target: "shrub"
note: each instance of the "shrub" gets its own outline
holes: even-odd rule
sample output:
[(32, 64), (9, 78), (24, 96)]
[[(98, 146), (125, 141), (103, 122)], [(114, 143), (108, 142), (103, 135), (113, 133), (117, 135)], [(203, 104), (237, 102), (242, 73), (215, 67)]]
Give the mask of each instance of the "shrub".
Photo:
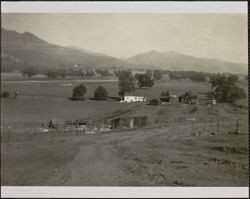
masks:
[(8, 91), (2, 91), (1, 93), (1, 97), (4, 98), (9, 98), (10, 95)]
[(157, 99), (153, 99), (151, 100), (150, 100), (149, 104), (151, 105), (155, 105), (155, 106), (159, 105), (159, 100)]
[(50, 120), (48, 124), (48, 128), (53, 129), (55, 128), (55, 125), (54, 125), (52, 120)]
[(95, 90), (94, 95), (94, 99), (99, 100), (106, 100), (108, 93), (106, 89), (104, 87), (100, 86)]

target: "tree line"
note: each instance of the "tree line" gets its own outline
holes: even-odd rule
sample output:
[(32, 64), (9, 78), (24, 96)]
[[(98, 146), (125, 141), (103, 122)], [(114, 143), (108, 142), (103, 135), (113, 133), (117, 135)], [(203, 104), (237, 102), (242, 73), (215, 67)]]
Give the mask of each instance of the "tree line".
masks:
[(97, 69), (93, 70), (87, 69), (89, 70), (79, 69), (75, 69), (71, 68), (67, 69), (39, 69), (41, 70), (36, 69), (33, 67), (28, 67), (21, 71), (22, 75), (29, 78), (34, 76), (38, 74), (41, 74), (47, 76), (48, 79), (64, 78), (68, 76), (75, 77), (82, 77), (80, 78), (87, 77), (91, 77), (99, 75), (99, 76), (106, 77), (114, 75), (107, 69)]

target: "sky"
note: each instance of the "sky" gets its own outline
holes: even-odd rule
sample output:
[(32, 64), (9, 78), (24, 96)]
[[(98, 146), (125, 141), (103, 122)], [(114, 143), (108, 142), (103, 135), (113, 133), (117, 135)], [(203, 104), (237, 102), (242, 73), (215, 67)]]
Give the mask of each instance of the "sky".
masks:
[(49, 13), (8, 13), (1, 16), (2, 27), (10, 30), (14, 30), (18, 32), (23, 32), (27, 31), (32, 33), (48, 42), (64, 46), (68, 46), (72, 45), (96, 52), (120, 58), (126, 58), (153, 50), (164, 52), (173, 51), (197, 57), (221, 59), (221, 60), (240, 63), (248, 63), (248, 21), (246, 14), (149, 14), (123, 14), (113, 13), (108, 14), (82, 13), (53, 14)]

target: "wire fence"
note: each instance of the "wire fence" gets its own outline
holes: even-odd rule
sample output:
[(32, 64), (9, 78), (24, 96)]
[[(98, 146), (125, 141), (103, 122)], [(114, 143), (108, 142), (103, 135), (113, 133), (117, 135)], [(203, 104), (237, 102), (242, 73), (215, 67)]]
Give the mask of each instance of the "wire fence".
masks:
[(246, 119), (223, 119), (205, 118), (200, 119), (194, 118), (173, 118), (170, 122), (170, 120), (163, 122), (160, 123), (159, 126), (160, 127), (166, 128), (168, 132), (170, 131), (178, 136), (195, 134), (193, 135), (204, 134), (216, 134), (229, 133), (244, 134), (248, 133), (248, 120)]

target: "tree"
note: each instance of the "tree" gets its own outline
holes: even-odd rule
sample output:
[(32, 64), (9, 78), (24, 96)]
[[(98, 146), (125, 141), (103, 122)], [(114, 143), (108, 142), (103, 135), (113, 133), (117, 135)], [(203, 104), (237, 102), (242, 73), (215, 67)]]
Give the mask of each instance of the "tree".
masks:
[(104, 77), (109, 76), (110, 76), (113, 74), (111, 73), (106, 69), (97, 69), (95, 70), (96, 72), (97, 73)]
[(199, 72), (194, 72), (190, 74), (189, 77), (192, 81), (206, 81), (206, 75), (203, 73), (201, 72), (197, 73)]
[(2, 91), (1, 94), (1, 98), (9, 98), (10, 94), (8, 91)]
[(182, 94), (181, 98), (184, 103), (190, 104), (191, 103), (191, 99), (195, 99), (198, 97), (195, 95), (193, 95), (191, 91), (186, 92), (183, 96)]
[(162, 71), (158, 70), (154, 70), (153, 72), (153, 76), (155, 80), (158, 80), (162, 79), (163, 75), (162, 76)]
[(91, 70), (88, 70), (85, 72), (85, 76), (90, 77), (95, 76), (95, 72)]
[(131, 71), (120, 71), (119, 74), (118, 78), (119, 82), (118, 84), (120, 89), (119, 94), (123, 94), (122, 97), (124, 97), (125, 93), (126, 92), (130, 92), (135, 90), (135, 77), (133, 76)]
[(153, 73), (152, 70), (146, 70), (146, 74), (151, 77), (152, 77)]
[(101, 86), (97, 87), (97, 88), (94, 93), (94, 99), (99, 100), (106, 100), (108, 95), (108, 93), (106, 89), (102, 86)]
[(231, 75), (228, 77), (228, 81), (233, 82), (237, 82), (239, 79), (238, 75)]
[(73, 87), (72, 99), (77, 100), (85, 99), (84, 98), (85, 93), (86, 95), (87, 89), (84, 85), (85, 84), (79, 84), (81, 85), (77, 85), (74, 89)]
[(150, 78), (152, 77), (146, 74), (136, 74), (135, 77), (138, 81), (138, 86), (141, 87), (152, 87), (154, 84), (154, 80)]
[(44, 74), (48, 77), (47, 78), (51, 79), (55, 79), (57, 76), (57, 75), (56, 71), (52, 70), (49, 70)]
[(30, 67), (28, 68), (23, 70), (22, 73), (23, 76), (31, 77), (37, 74), (37, 70), (32, 67)]
[(241, 99), (246, 98), (246, 94), (244, 90), (237, 85), (236, 84), (237, 78), (235, 75), (231, 75), (227, 77), (223, 76), (219, 77), (214, 77), (210, 78), (210, 80), (212, 87), (212, 92), (215, 98), (218, 102), (224, 102), (235, 103), (237, 99)]
[(169, 102), (170, 100), (170, 94), (168, 90), (166, 92), (162, 92), (160, 96), (160, 100), (163, 102)]
[(57, 76), (59, 76), (63, 78), (65, 78), (67, 74), (67, 71), (64, 69), (58, 69), (56, 72)]

